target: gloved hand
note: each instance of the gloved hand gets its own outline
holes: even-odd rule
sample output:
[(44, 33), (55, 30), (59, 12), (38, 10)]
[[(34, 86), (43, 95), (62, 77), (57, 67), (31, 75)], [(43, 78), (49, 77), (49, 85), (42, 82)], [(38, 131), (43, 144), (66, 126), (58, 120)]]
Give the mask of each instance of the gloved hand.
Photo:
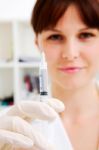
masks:
[(51, 150), (53, 149), (46, 139), (43, 136), (43, 135), (38, 132), (30, 123), (32, 120), (36, 119), (52, 121), (56, 118), (57, 114), (58, 113), (62, 112), (64, 110), (64, 106), (63, 103), (56, 99), (52, 98), (45, 101), (47, 102), (31, 101), (22, 101), (22, 102), (15, 105), (5, 112), (0, 112), (0, 150), (41, 150)]

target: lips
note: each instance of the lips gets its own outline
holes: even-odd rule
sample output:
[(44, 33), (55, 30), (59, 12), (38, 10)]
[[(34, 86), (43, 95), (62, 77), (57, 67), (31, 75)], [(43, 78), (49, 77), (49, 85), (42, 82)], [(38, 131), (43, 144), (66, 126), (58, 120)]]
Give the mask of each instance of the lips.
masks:
[(72, 73), (74, 73), (79, 71), (85, 68), (83, 67), (60, 67), (59, 70), (63, 72)]

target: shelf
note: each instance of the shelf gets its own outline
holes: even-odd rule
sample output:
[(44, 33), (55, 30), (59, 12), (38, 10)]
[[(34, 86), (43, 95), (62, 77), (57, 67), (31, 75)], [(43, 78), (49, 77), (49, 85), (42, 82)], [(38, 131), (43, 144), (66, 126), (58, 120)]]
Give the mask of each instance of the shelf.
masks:
[(24, 22), (20, 21), (19, 23), (18, 21), (18, 41), (19, 49), (18, 56), (19, 54), (19, 59), (25, 57), (30, 57), (32, 56), (34, 58), (40, 58), (40, 54), (37, 48), (37, 47), (34, 42), (35, 38), (34, 33), (33, 35), (33, 31), (29, 23), (28, 22)]
[(14, 67), (14, 63), (12, 62), (0, 62), (0, 68), (9, 68)]
[(19, 71), (19, 85), (20, 85), (18, 89), (19, 89), (19, 96), (20, 98), (25, 100), (28, 99), (26, 100), (33, 99), (35, 97), (39, 94), (39, 69), (37, 68), (33, 68), (27, 67), (29, 68), (23, 67), (25, 68), (20, 68)]
[(0, 25), (0, 62), (8, 61), (12, 61), (13, 59), (13, 34), (12, 31), (13, 33), (12, 28), (12, 23), (10, 22), (1, 22)]
[[(39, 67), (40, 57), (40, 53), (38, 50), (37, 46), (36, 46), (34, 41), (35, 37), (32, 29), (28, 20), (29, 19), (19, 17), (21, 18), (17, 19), (7, 18), (0, 18), (0, 87), (0, 99), (2, 99), (7, 96), (11, 96), (11, 92), (13, 95), (14, 99), (14, 103), (19, 102), (17, 101), (25, 100), (36, 99), (36, 95), (38, 98), (39, 92)], [(34, 89), (32, 86), (32, 91), (30, 92), (26, 90), (26, 83), (24, 83), (24, 77), (27, 75), (29, 75), (31, 79), (34, 86)]]
[(5, 68), (0, 68), (0, 101), (2, 98), (2, 100), (13, 95), (14, 91), (14, 75), (13, 68), (10, 68), (6, 67), (8, 68), (3, 67)]
[(18, 65), (20, 69), (21, 68), (39, 68), (39, 63), (35, 62), (33, 63), (23, 63)]

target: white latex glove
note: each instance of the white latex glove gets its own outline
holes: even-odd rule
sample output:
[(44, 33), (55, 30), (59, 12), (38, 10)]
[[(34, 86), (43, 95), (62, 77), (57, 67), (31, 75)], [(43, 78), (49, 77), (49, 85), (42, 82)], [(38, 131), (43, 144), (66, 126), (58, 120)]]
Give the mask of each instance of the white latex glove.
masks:
[(53, 148), (43, 136), (30, 124), (30, 120), (31, 121), (35, 119), (38, 119), (52, 121), (56, 118), (57, 114), (58, 113), (63, 111), (64, 110), (64, 106), (63, 103), (56, 99), (52, 98), (46, 101), (46, 103), (42, 102), (34, 101), (24, 101), (11, 107), (7, 112), (0, 112), (1, 113), (0, 118), (0, 150), (21, 150), (25, 149), (30, 150), (52, 150)]

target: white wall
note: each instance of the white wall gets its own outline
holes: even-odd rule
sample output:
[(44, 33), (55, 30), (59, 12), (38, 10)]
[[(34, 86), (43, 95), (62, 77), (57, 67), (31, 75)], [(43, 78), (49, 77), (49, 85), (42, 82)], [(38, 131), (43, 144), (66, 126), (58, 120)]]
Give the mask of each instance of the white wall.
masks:
[(9, 19), (7, 20), (14, 19), (22, 19), (23, 17), (27, 19), (30, 19), (32, 8), (33, 10), (33, 6), (35, 2), (35, 0), (0, 0), (0, 20)]

